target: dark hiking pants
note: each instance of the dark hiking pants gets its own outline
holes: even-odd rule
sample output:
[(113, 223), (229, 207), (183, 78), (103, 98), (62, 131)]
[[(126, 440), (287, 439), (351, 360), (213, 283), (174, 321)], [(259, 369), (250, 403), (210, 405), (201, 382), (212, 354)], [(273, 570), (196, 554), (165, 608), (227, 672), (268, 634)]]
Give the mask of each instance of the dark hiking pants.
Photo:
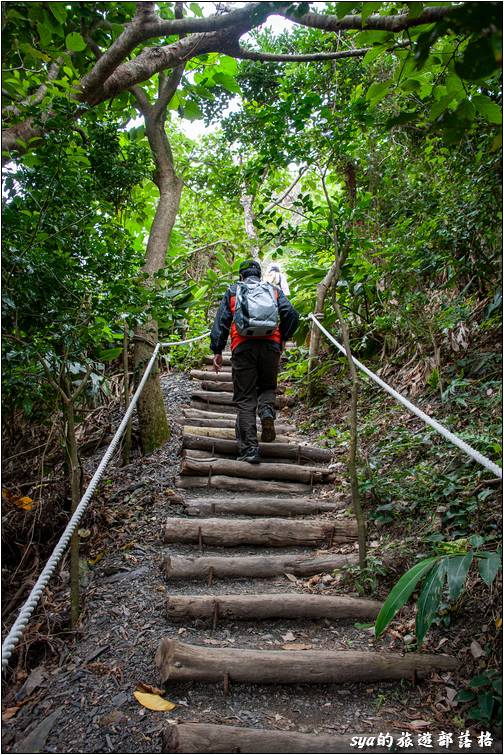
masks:
[(280, 353), (276, 347), (267, 341), (258, 341), (248, 344), (246, 348), (233, 353), (232, 360), (233, 400), (237, 407), (236, 432), (239, 453), (242, 454), (251, 449), (258, 447), (256, 420), (256, 411), (260, 417), (268, 416), (275, 418), (275, 402)]

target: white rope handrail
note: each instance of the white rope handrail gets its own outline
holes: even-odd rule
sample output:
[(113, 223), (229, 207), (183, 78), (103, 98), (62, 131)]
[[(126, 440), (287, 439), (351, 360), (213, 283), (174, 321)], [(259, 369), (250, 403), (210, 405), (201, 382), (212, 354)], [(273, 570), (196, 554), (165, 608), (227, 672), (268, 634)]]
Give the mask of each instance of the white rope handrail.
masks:
[(146, 383), (161, 347), (166, 347), (176, 345), (183, 345), (200, 340), (208, 336), (209, 331), (197, 337), (176, 342), (160, 343), (156, 345), (139, 384), (134, 394), (126, 412), (116, 432), (77, 507), (23, 606), (2, 645), (2, 669), (5, 668), (16, 645), (19, 641), (43, 592), (68, 545), (110, 460), (125, 429)]
[[(450, 431), (433, 418), (428, 415), (395, 390), (364, 365), (352, 356), (354, 364), (360, 369), (382, 388), (410, 411), (442, 435), (442, 436), (484, 467), (494, 473), (498, 478), (502, 479), (502, 469), (497, 465)], [(309, 317), (332, 343), (346, 356), (346, 350), (326, 329), (312, 312)]]

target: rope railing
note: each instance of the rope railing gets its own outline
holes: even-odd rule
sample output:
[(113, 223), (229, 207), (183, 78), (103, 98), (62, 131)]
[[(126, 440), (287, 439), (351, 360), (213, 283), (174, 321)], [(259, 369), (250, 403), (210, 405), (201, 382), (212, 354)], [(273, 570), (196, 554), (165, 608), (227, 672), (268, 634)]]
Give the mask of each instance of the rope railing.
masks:
[[(502, 469), (489, 459), (446, 428), (436, 420), (428, 415), (395, 390), (353, 356), (352, 357), (354, 364), (382, 388), (415, 415), (474, 460), (487, 469), (495, 474), (498, 478), (502, 479)], [(313, 313), (310, 313), (309, 317), (326, 337), (332, 343), (346, 356), (346, 350), (319, 321)]]
[(89, 484), (85, 492), (46, 564), (12, 626), (2, 645), (2, 670), (6, 667), (14, 649), (21, 638), (34, 610), (38, 603), (43, 592), (54, 572), (83, 516), (95, 490), (105, 471), (127, 426), (136, 405), (154, 365), (160, 348), (186, 344), (195, 342), (207, 337), (209, 331), (199, 336), (181, 341), (161, 343), (156, 345), (138, 386), (132, 398), (127, 410)]

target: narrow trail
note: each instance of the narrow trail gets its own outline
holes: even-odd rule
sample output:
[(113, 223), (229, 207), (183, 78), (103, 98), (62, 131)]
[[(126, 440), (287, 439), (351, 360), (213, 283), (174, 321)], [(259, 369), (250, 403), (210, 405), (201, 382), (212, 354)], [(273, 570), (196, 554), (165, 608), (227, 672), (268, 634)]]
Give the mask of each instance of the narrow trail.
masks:
[[(356, 530), (346, 489), (327, 451), (300, 440), (289, 418), (288, 399), (280, 394), (276, 442), (262, 445), (263, 461), (258, 466), (235, 462), (234, 408), (230, 402), (231, 377), (228, 354), (224, 370), (216, 377), (208, 365), (191, 372), (192, 382), (183, 373), (164, 376), (163, 385), (169, 416), (177, 419), (175, 436), (160, 450), (123, 468), (113, 470), (102, 494), (98, 526), (108, 528), (111, 540), (102, 560), (90, 571), (81, 632), (72, 646), (63, 639), (58, 661), (39, 667), (36, 687), (3, 732), (4, 751), (69, 753), (248, 752), (390, 752), (389, 748), (375, 746), (379, 733), (411, 738), (411, 743), (394, 751), (426, 752), (416, 744), (419, 733), (440, 729), (425, 696), (418, 695), (424, 676), (441, 685), (451, 685), (457, 664), (450, 656), (391, 652), (387, 637), (376, 641), (371, 626), (380, 603), (338, 592), (334, 570), (357, 562)], [(162, 687), (165, 697), (177, 705), (171, 713), (155, 713), (140, 706), (132, 694), (140, 682)], [(374, 737), (373, 744), (351, 744), (355, 736)], [(459, 751), (456, 733), (453, 745), (442, 751)], [(465, 752), (492, 751), (474, 746)]]

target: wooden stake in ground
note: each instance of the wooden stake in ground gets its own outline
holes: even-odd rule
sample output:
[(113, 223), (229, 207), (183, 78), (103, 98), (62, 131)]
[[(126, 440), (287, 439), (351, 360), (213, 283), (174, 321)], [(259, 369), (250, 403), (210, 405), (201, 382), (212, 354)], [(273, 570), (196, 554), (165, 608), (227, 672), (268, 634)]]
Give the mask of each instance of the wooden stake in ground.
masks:
[(436, 670), (451, 671), (458, 667), (457, 659), (444, 655), (433, 655), (412, 653), (402, 656), (398, 654), (355, 651), (337, 651), (309, 650), (296, 652), (284, 650), (278, 651), (249, 650), (222, 648), (211, 648), (186, 644), (167, 638), (162, 638), (156, 654), (156, 664), (160, 672), (162, 682), (179, 681), (222, 682), (226, 677), (230, 682), (262, 684), (313, 684), (362, 682), (422, 678)]

